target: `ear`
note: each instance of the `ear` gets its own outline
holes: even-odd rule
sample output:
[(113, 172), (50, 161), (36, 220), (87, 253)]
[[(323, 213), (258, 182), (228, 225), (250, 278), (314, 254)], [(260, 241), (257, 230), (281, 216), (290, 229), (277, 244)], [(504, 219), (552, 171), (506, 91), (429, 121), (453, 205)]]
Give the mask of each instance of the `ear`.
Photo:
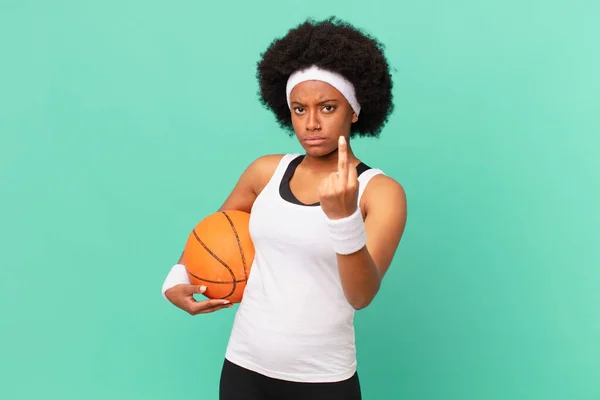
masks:
[(354, 123), (358, 121), (358, 118), (355, 112), (352, 115), (352, 123)]

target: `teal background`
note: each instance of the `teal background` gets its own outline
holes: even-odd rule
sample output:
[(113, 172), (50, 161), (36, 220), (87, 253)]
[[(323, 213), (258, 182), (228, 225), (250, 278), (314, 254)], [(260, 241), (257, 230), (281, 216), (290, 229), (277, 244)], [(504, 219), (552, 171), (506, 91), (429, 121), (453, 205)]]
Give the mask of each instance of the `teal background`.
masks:
[(309, 16), (321, 19), (336, 14), (383, 40), (393, 71), (396, 110), (380, 139), (352, 142), (361, 159), (400, 181), (408, 194), (409, 216), (404, 238), (378, 298), (356, 316), (359, 365), (365, 399), (464, 400), (591, 400), (600, 398), (600, 240), (599, 73), (600, 4), (596, 1), (370, 1), (236, 2), (108, 0), (100, 2), (0, 0), (0, 397), (7, 399), (217, 399), (219, 373), (235, 308), (193, 318), (169, 304), (160, 295), (161, 284), (193, 225), (220, 205), (247, 164), (262, 154), (302, 151), (294, 138), (287, 137), (258, 103), (255, 64), (270, 41)]

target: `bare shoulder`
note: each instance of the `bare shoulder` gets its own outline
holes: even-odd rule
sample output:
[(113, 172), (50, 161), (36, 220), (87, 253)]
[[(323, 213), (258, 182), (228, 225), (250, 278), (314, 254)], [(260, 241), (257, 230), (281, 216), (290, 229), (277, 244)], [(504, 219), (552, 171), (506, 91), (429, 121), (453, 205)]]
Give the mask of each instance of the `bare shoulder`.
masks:
[(266, 169), (267, 171), (271, 170), (274, 171), (285, 154), (265, 154), (267, 155), (260, 156), (251, 163), (261, 169)]
[(252, 162), (248, 168), (248, 173), (249, 171), (255, 184), (254, 188), (257, 194), (264, 188), (271, 178), (284, 155), (285, 154), (267, 154), (257, 158)]
[(243, 172), (232, 190), (219, 209), (220, 210), (238, 210), (247, 212), (251, 211), (254, 201), (270, 180), (284, 154), (274, 154), (261, 156), (252, 161)]
[(384, 174), (378, 174), (371, 178), (367, 186), (364, 191), (361, 201), (365, 215), (369, 215), (369, 211), (380, 210), (387, 210), (386, 213), (392, 217), (394, 215), (400, 219), (405, 218), (407, 205), (407, 200), (404, 188), (398, 181)]

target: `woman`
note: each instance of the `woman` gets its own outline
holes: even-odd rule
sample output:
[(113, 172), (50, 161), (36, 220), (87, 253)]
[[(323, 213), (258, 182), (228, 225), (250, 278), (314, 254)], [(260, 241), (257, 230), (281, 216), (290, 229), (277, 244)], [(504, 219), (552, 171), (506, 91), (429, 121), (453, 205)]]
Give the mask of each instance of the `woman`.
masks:
[[(278, 154), (259, 157), (245, 170), (220, 210), (241, 210), (251, 213), (250, 230), (256, 253), (243, 298), (236, 315), (221, 374), (220, 395), (222, 400), (305, 399), (351, 400), (362, 398), (357, 369), (353, 322), (354, 312), (369, 305), (377, 293), (399, 243), (406, 222), (406, 200), (402, 186), (379, 169), (371, 168), (359, 160), (352, 150), (350, 139), (359, 136), (377, 137), (392, 111), (392, 84), (387, 62), (377, 41), (350, 25), (332, 18), (322, 22), (307, 21), (272, 43), (258, 64), (261, 103), (274, 112), (280, 126), (297, 137), (306, 154)], [(204, 288), (190, 285), (180, 258), (163, 284), (163, 295), (175, 305), (193, 315), (212, 312), (232, 305), (225, 300), (195, 301), (193, 293), (203, 293)]]

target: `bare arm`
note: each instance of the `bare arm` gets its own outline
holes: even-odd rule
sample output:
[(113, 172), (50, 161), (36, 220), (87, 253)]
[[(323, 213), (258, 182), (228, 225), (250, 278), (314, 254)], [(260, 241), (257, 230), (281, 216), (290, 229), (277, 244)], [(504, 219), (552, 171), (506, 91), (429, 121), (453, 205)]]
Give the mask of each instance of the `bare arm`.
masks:
[(364, 193), (365, 229), (367, 240), (366, 246), (354, 253), (347, 255), (337, 255), (340, 276), (345, 296), (355, 309), (362, 309), (369, 305), (379, 291), (382, 280), (392, 261), (405, 227), (407, 215), (406, 197), (402, 186), (392, 179), (383, 175), (373, 177)]
[[(242, 174), (231, 192), (218, 210), (237, 210), (250, 212), (256, 198), (270, 179), (282, 155), (268, 155), (259, 158), (250, 164)], [(171, 270), (163, 284), (163, 293), (165, 298), (178, 307), (193, 315), (215, 311), (219, 309), (232, 306), (226, 301), (217, 299), (213, 300), (197, 301), (193, 298), (193, 294), (204, 292), (206, 288), (202, 286), (191, 285), (183, 267), (183, 251), (176, 265)]]
[[(244, 170), (233, 189), (217, 211), (232, 210), (237, 210), (250, 213), (251, 209), (256, 198), (269, 179), (273, 172), (280, 157), (276, 155), (269, 155), (258, 158), (254, 161)], [(178, 261), (179, 265), (183, 263), (184, 253), (182, 252)]]
[(254, 201), (266, 183), (263, 178), (268, 162), (268, 155), (254, 160), (243, 172), (231, 192), (220, 207), (218, 211), (227, 210), (238, 210), (250, 213)]

